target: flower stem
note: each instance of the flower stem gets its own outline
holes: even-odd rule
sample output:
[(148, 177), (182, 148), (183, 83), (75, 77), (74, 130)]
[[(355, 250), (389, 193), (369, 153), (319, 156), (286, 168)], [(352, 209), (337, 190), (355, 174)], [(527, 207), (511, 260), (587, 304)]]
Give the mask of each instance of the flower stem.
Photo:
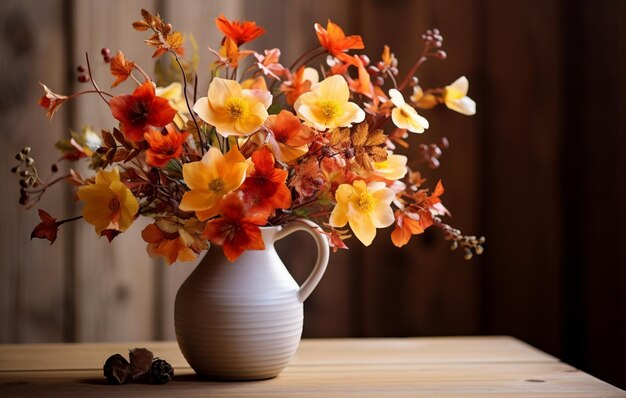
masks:
[(65, 223), (75, 221), (80, 219), (84, 217), (81, 215), (82, 216), (78, 216), (71, 218), (67, 219), (56, 222), (57, 226), (59, 226)]
[(423, 52), (420, 57), (417, 61), (408, 72), (398, 88), (398, 90), (402, 91), (405, 88), (409, 81), (415, 74), (417, 70), (427, 59)]
[(289, 68), (289, 70), (293, 70), (303, 59), (312, 53), (319, 49), (321, 49), (321, 46), (317, 46), (313, 48), (312, 48), (304, 53), (297, 59), (293, 62), (293, 63)]
[(178, 57), (175, 52), (171, 51), (180, 69), (183, 79), (183, 92), (187, 107), (193, 121), (198, 132), (198, 137), (200, 142), (200, 146), (201, 154), (204, 155), (204, 144), (201, 131), (198, 123), (189, 102), (187, 92), (187, 81), (186, 74)]
[(88, 69), (89, 75), (89, 79), (92, 83), (93, 86), (95, 90), (105, 102), (108, 106), (109, 104), (108, 100), (104, 97), (104, 96), (95, 81), (93, 77), (89, 59), (88, 52), (85, 53), (86, 59), (86, 61)]

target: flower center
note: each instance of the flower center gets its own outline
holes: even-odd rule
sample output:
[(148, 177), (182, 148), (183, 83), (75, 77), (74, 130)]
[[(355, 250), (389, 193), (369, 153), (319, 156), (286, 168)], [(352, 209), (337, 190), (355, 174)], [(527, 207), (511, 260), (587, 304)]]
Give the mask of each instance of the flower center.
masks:
[(376, 170), (385, 170), (390, 168), (389, 161), (387, 160), (386, 160), (379, 162), (375, 162), (374, 166)]
[(118, 212), (121, 206), (121, 204), (118, 198), (116, 197), (115, 197), (110, 200), (108, 205), (110, 210), (115, 213), (116, 212)]
[(216, 179), (211, 180), (208, 185), (208, 189), (213, 192), (216, 193), (222, 192), (224, 188), (224, 184), (223, 180), (219, 178), (214, 178)]
[(237, 120), (245, 117), (249, 112), (249, 106), (248, 102), (244, 99), (239, 97), (231, 97), (225, 101), (225, 106), (231, 119), (235, 119)]
[(131, 116), (133, 123), (138, 123), (143, 122), (148, 119), (149, 113), (149, 105), (143, 101), (136, 101), (131, 104), (130, 108)]
[(357, 206), (360, 212), (368, 214), (373, 210), (376, 204), (376, 199), (368, 192), (364, 192), (359, 195), (359, 199), (357, 201)]
[(406, 118), (410, 116), (408, 112), (407, 112), (405, 107), (403, 106), (404, 107), (400, 107), (400, 110), (401, 116)]
[(318, 105), (320, 109), (322, 115), (325, 120), (330, 120), (335, 118), (339, 115), (341, 110), (340, 106), (338, 102), (334, 100), (321, 100)]

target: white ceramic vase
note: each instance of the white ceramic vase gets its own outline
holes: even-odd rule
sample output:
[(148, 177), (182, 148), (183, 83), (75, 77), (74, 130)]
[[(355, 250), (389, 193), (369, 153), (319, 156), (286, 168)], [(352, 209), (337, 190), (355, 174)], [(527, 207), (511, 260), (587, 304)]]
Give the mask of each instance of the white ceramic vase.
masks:
[[(175, 305), (175, 326), (178, 343), (183, 355), (197, 374), (214, 379), (229, 380), (260, 380), (277, 376), (296, 352), (301, 336), (303, 324), (303, 303), (316, 286), (325, 271), (329, 256), (329, 248), (326, 236), (319, 233), (319, 227), (310, 221), (302, 220), (282, 226), (261, 228), (266, 250), (247, 250), (232, 263), (228, 262), (221, 252), (221, 247), (212, 248), (202, 261), (182, 285), (177, 293)], [(274, 242), (296, 231), (308, 231), (317, 243), (318, 257), (312, 272), (301, 287), (296, 283), (277, 254), (274, 246)]]

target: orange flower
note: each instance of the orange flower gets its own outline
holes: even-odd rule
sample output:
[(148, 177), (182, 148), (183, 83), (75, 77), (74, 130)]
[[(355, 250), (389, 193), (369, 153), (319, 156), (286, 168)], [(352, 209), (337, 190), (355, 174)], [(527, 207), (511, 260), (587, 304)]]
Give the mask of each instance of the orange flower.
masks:
[(270, 148), (277, 160), (285, 162), (289, 162), (298, 158), (307, 153), (308, 149), (307, 144), (311, 142), (313, 138), (313, 131), (308, 127), (303, 125), (300, 119), (287, 110), (283, 110), (277, 115), (271, 115), (266, 119), (265, 126), (268, 132), (267, 142)]
[(248, 166), (245, 159), (234, 145), (225, 156), (214, 145), (207, 152), (200, 161), (183, 164), (183, 178), (190, 190), (184, 194), (179, 206), (182, 211), (195, 211), (198, 218), (203, 221), (218, 214), (221, 200), (228, 193), (238, 188), (245, 179)]
[(198, 220), (194, 218), (187, 220), (181, 220), (177, 218), (158, 218), (156, 222), (147, 226), (141, 233), (142, 237), (148, 244), (147, 250), (150, 257), (163, 257), (169, 265), (177, 261), (193, 261), (201, 251), (208, 248), (207, 242), (200, 239), (200, 235), (202, 231), (202, 223)]
[(245, 208), (241, 192), (233, 192), (226, 196), (221, 203), (221, 217), (212, 220), (207, 223), (203, 232), (203, 236), (213, 243), (223, 246), (224, 253), (228, 260), (232, 262), (246, 250), (262, 250), (265, 248), (261, 233), (259, 226), (267, 224), (267, 214), (250, 209)]
[(224, 33), (224, 35), (235, 41), (238, 46), (255, 39), (265, 33), (266, 33), (265, 29), (256, 25), (256, 22), (250, 21), (229, 21), (222, 13), (215, 21), (218, 29)]
[(329, 53), (345, 62), (349, 57), (344, 54), (347, 50), (354, 49), (364, 49), (364, 44), (360, 35), (356, 35), (346, 36), (343, 30), (329, 19), (327, 23), (327, 28), (325, 29), (318, 23), (315, 24), (315, 30), (321, 45), (328, 50)]
[(120, 122), (121, 130), (129, 141), (142, 141), (144, 138), (144, 133), (153, 130), (160, 131), (161, 128), (172, 122), (177, 112), (170, 104), (168, 100), (155, 95), (155, 89), (151, 82), (147, 81), (140, 86), (130, 95), (122, 95), (112, 98), (109, 103), (113, 116)]
[(168, 163), (170, 159), (174, 159), (179, 158), (182, 152), (182, 146), (189, 134), (188, 132), (179, 133), (169, 124), (164, 130), (160, 131), (153, 130), (145, 133), (144, 136), (150, 147), (146, 152), (146, 162), (152, 166), (161, 167)]
[(293, 105), (300, 95), (311, 90), (311, 86), (318, 83), (319, 79), (317, 71), (313, 68), (301, 66), (296, 72), (295, 74), (291, 75), (290, 80), (282, 84), (280, 88), (286, 95), (286, 99), (289, 105)]
[(288, 175), (287, 171), (273, 167), (275, 163), (275, 158), (267, 147), (263, 147), (253, 153), (252, 158), (254, 169), (246, 179), (241, 187), (247, 204), (253, 208), (263, 212), (269, 215), (273, 210), (278, 208), (285, 209), (291, 207), (291, 193), (285, 183)]

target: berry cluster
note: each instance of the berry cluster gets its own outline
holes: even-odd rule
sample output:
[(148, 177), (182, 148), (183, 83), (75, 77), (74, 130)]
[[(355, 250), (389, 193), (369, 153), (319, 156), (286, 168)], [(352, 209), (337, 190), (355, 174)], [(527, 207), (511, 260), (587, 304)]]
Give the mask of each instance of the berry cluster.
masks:
[(11, 168), (11, 172), (20, 176), (19, 186), (20, 184), (20, 197), (19, 202), (23, 205), (27, 203), (29, 198), (29, 194), (26, 189), (38, 185), (37, 172), (34, 159), (29, 156), (31, 149), (30, 147), (24, 147), (15, 155), (15, 159), (21, 163)]
[(442, 149), (446, 149), (449, 147), (449, 143), (446, 137), (442, 137), (439, 143), (432, 143), (428, 145), (424, 144), (420, 144), (418, 147), (418, 155), (420, 159), (420, 163), (424, 163), (431, 169), (437, 169), (440, 165), (439, 159), (443, 153)]
[(423, 42), (425, 46), (426, 51), (430, 52), (433, 48), (437, 50), (429, 54), (430, 55), (442, 60), (446, 59), (447, 55), (446, 52), (440, 49), (443, 44), (443, 36), (441, 35), (439, 30), (435, 28), (436, 29), (428, 29), (421, 37)]

